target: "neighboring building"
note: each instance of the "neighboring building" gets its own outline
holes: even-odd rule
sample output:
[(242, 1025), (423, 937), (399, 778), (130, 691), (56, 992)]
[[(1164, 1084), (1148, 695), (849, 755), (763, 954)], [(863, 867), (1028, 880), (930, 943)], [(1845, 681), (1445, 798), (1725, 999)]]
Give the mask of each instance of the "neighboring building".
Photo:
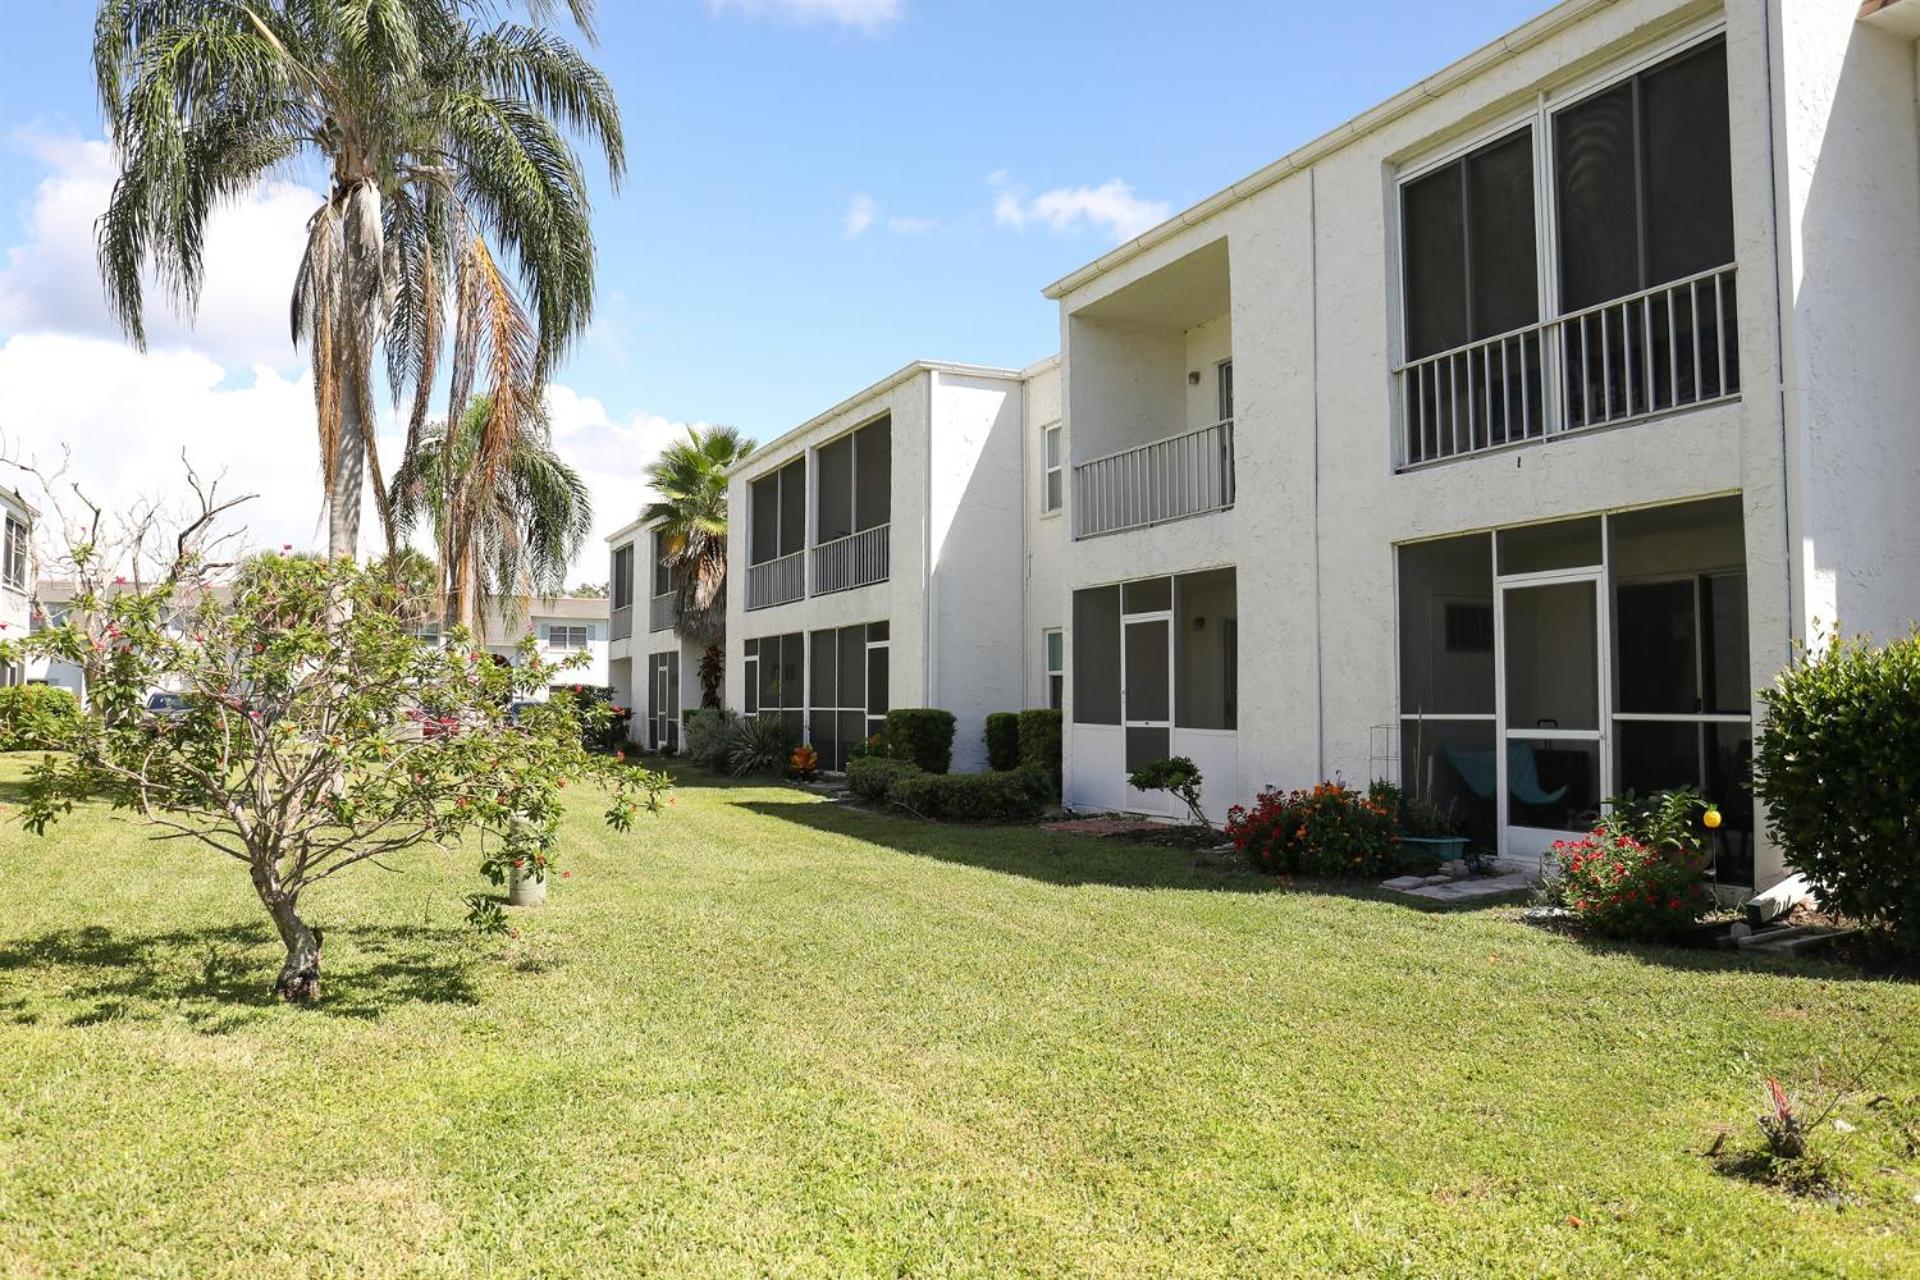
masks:
[(679, 635), (674, 626), (675, 573), (666, 558), (658, 531), (649, 522), (637, 521), (609, 535), (611, 620), (610, 679), (616, 701), (635, 708), (629, 727), (629, 739), (651, 750), (679, 751), (684, 714), (702, 705), (698, 669), (705, 645)]
[(1024, 705), (1033, 645), (1025, 577), (1029, 400), (1047, 403), (1058, 370), (1052, 361), (1025, 372), (917, 361), (757, 450), (732, 470), (727, 665), (729, 703), (747, 714), (778, 712), (819, 751), (823, 768), (842, 768), (848, 748), (875, 732), (889, 707), (931, 706), (956, 714), (955, 768), (984, 767), (984, 716)]
[[(484, 645), (489, 652), (519, 662), (519, 646), (528, 635), (534, 637), (542, 664), (560, 664), (586, 653), (588, 662), (555, 675), (554, 686), (578, 684), (601, 686), (610, 685), (609, 646), (609, 601), (604, 597), (562, 597), (546, 598), (518, 598), (507, 607), (490, 609), (486, 619)], [(615, 701), (621, 705), (632, 705), (621, 701), (616, 690)]]
[(985, 713), (1053, 703), (1066, 711), (1065, 799), (1077, 807), (1170, 813), (1168, 797), (1131, 790), (1128, 771), (1170, 753), (1197, 761), (1213, 818), (1267, 786), (1391, 777), (1455, 805), (1480, 840), (1523, 862), (1589, 821), (1608, 796), (1694, 783), (1724, 808), (1722, 879), (1765, 886), (1784, 874), (1748, 790), (1756, 698), (1801, 644), (1833, 629), (1897, 636), (1920, 617), (1920, 360), (1920, 139), (1915, 110), (1920, 0), (1570, 1), (1048, 287), (1061, 312), (1062, 356), (1020, 372), (918, 362), (760, 449), (733, 471), (727, 703), (744, 713), (781, 714), (833, 767), (889, 706), (932, 705), (957, 713), (956, 768), (980, 767)]
[[(32, 602), (35, 586), (35, 562), (32, 550), (32, 538), (38, 511), (15, 490), (0, 489), (0, 583), (0, 624), (9, 635), (19, 639), (29, 633), (33, 620)], [(0, 664), (0, 685), (19, 685), (40, 674), (21, 662)]]

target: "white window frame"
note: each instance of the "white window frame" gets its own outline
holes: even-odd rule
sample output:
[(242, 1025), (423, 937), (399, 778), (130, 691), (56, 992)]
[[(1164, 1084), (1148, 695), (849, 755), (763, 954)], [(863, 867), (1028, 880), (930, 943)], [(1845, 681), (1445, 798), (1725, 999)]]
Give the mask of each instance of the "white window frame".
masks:
[(4, 550), (4, 563), (0, 565), (0, 575), (8, 589), (18, 592), (26, 591), (30, 549), (30, 532), (26, 523), (10, 513), (5, 518)]
[(1215, 363), (1216, 412), (1218, 422), (1228, 422), (1234, 418), (1233, 358), (1229, 357)]
[[(1064, 711), (1065, 693), (1065, 629), (1060, 626), (1042, 629), (1042, 661), (1045, 686), (1046, 705), (1051, 709)], [(1059, 642), (1058, 667), (1052, 665), (1056, 656), (1053, 650), (1053, 642), (1057, 636)], [(1060, 694), (1058, 700), (1054, 698), (1055, 681), (1059, 682)]]
[[(1065, 472), (1065, 452), (1063, 423), (1056, 421), (1043, 426), (1041, 430), (1041, 480), (1040, 511), (1043, 516), (1057, 515), (1064, 511), (1066, 503)], [(1050, 501), (1052, 481), (1057, 474), (1060, 479), (1059, 501)], [(1053, 462), (1048, 462), (1048, 447), (1053, 444)]]
[[(576, 651), (584, 651), (590, 647), (592, 638), (592, 628), (590, 624), (582, 623), (546, 624), (546, 647), (557, 650)], [(571, 643), (576, 632), (579, 637), (579, 644)]]

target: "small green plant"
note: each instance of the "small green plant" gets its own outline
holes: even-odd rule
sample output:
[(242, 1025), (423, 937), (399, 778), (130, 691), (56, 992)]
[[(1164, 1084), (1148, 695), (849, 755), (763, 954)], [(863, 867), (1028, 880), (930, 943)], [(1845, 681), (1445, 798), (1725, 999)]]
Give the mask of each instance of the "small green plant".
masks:
[(1376, 877), (1393, 869), (1400, 847), (1394, 816), (1384, 804), (1335, 780), (1308, 789), (1285, 791), (1272, 787), (1262, 791), (1251, 808), (1235, 805), (1229, 812), (1226, 833), (1257, 870), (1267, 874), (1303, 874), (1336, 877)]
[(725, 763), (722, 757), (728, 739), (739, 719), (737, 713), (717, 707), (702, 707), (688, 714), (685, 725), (685, 737), (688, 758), (694, 763), (706, 768), (725, 769)]
[(894, 754), (912, 761), (928, 773), (945, 774), (951, 767), (951, 751), (955, 728), (955, 718), (951, 712), (932, 708), (895, 708), (887, 713), (884, 732), (886, 740)]
[(787, 763), (794, 736), (778, 713), (737, 718), (728, 729), (720, 755), (728, 772), (736, 778), (777, 772)]
[(1131, 786), (1142, 791), (1166, 791), (1173, 795), (1185, 805), (1194, 823), (1199, 826), (1211, 826), (1201, 807), (1200, 800), (1204, 779), (1201, 771), (1190, 758), (1178, 756), (1150, 762), (1131, 774), (1129, 780)]
[(985, 737), (989, 767), (994, 770), (1003, 771), (1016, 768), (1020, 762), (1019, 737), (1019, 714), (1011, 712), (994, 712), (985, 717)]
[(1920, 810), (1920, 631), (1878, 649), (1863, 639), (1838, 639), (1818, 652), (1804, 652), (1760, 697), (1765, 713), (1755, 750), (1754, 789), (1764, 804), (1769, 829), (1786, 862), (1806, 875), (1822, 907), (1884, 930), (1897, 950), (1920, 956), (1920, 825), (1913, 818)]
[(872, 803), (884, 802), (893, 783), (903, 778), (920, 775), (924, 772), (911, 762), (878, 755), (867, 755), (850, 759), (846, 771), (848, 788), (855, 796)]
[(68, 689), (44, 685), (18, 685), (0, 688), (0, 752), (51, 749), (69, 740), (81, 717), (78, 701)]

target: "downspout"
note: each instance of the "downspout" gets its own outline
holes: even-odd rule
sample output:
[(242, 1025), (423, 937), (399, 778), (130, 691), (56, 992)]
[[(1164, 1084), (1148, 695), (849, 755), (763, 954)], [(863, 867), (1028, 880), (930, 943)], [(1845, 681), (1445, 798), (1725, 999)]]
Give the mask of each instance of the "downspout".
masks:
[(1309, 189), (1310, 299), (1311, 304), (1310, 351), (1312, 394), (1311, 425), (1312, 455), (1312, 491), (1311, 504), (1313, 563), (1314, 667), (1316, 702), (1316, 780), (1326, 778), (1326, 703), (1322, 589), (1320, 490), (1321, 477), (1320, 456), (1321, 429), (1320, 418), (1320, 366), (1318, 356), (1318, 331), (1320, 320), (1318, 288), (1317, 167), (1310, 167), (1307, 172)]
[(1767, 0), (1762, 27), (1766, 66), (1767, 124), (1767, 157), (1769, 172), (1769, 219), (1776, 260), (1774, 282), (1776, 317), (1775, 329), (1777, 398), (1781, 425), (1780, 483), (1784, 511), (1783, 530), (1788, 608), (1784, 638), (1789, 655), (1796, 641), (1808, 638), (1801, 631), (1809, 606), (1806, 575), (1801, 560), (1804, 550), (1804, 501), (1799, 453), (1805, 427), (1797, 397), (1789, 392), (1789, 340), (1791, 284), (1794, 258), (1791, 227), (1782, 225), (1781, 210), (1791, 206), (1784, 190), (1787, 178), (1777, 150), (1785, 133), (1779, 116), (1783, 108), (1779, 88), (1784, 80), (1784, 54), (1779, 0)]
[(919, 705), (930, 707), (937, 705), (934, 677), (937, 668), (936, 649), (939, 628), (934, 624), (939, 605), (937, 582), (932, 570), (933, 562), (932, 536), (933, 520), (932, 510), (935, 436), (934, 425), (934, 386), (939, 374), (929, 369), (926, 374), (925, 415), (925, 463), (923, 470), (922, 551), (923, 568), (922, 577), (924, 605), (922, 612), (923, 642), (923, 695)]

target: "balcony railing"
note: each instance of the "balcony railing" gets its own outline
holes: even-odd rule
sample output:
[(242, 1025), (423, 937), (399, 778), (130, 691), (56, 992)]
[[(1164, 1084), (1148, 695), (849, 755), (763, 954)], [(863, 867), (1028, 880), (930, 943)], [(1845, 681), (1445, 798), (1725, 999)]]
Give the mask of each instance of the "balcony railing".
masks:
[(890, 572), (890, 525), (881, 525), (820, 544), (812, 549), (812, 590), (816, 595), (842, 591), (886, 580)]
[(803, 598), (805, 594), (805, 552), (797, 551), (791, 554), (748, 567), (746, 609), (751, 610), (774, 606)]
[(649, 633), (667, 630), (673, 626), (675, 593), (670, 592), (651, 597), (649, 608)]
[(1078, 539), (1164, 523), (1230, 507), (1234, 504), (1233, 420), (1229, 418), (1213, 425), (1076, 465), (1073, 469), (1074, 537)]
[(610, 638), (615, 641), (629, 639), (632, 634), (632, 619), (633, 609), (629, 604), (611, 609), (610, 618)]
[(1414, 361), (1399, 369), (1402, 422), (1401, 466), (1409, 466), (1477, 453), (1595, 426), (1613, 425), (1738, 395), (1737, 310), (1734, 270), (1730, 265)]

